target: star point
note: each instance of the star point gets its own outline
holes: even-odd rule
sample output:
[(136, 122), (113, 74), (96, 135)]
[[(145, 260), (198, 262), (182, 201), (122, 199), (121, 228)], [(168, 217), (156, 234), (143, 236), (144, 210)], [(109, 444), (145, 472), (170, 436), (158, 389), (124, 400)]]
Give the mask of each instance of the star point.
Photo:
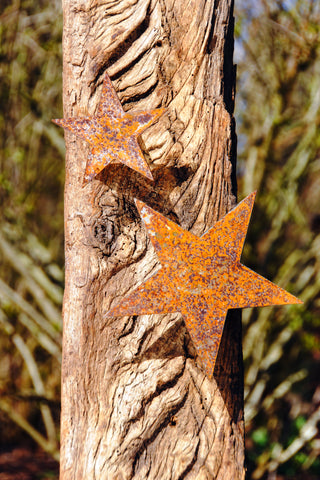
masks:
[(228, 309), (273, 305), (298, 304), (303, 303), (289, 293), (241, 264), (240, 258), (253, 206), (255, 195), (254, 191), (202, 236), (198, 237), (155, 211), (140, 201), (135, 202), (148, 231), (152, 243), (162, 267), (153, 275), (108, 312), (107, 316), (113, 316), (145, 314), (161, 314), (178, 312), (182, 314), (204, 370), (208, 377), (212, 376), (225, 321)]
[(117, 163), (122, 163), (135, 170), (149, 179), (153, 181), (153, 176), (140, 148), (137, 137), (165, 112), (164, 108), (155, 109), (150, 111), (131, 113), (126, 113), (123, 109), (108, 75), (106, 74), (104, 79), (101, 97), (96, 116), (79, 117), (51, 120), (56, 124), (70, 131), (79, 137), (87, 141), (90, 147), (84, 178), (84, 185), (90, 181), (103, 170), (106, 166), (112, 162)]

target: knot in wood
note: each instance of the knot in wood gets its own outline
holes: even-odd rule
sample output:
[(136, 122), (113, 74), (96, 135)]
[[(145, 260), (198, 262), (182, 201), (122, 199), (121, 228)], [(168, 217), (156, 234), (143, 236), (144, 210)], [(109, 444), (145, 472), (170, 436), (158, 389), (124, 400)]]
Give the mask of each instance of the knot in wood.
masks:
[(94, 236), (98, 242), (101, 247), (110, 245), (113, 241), (115, 236), (115, 227), (114, 222), (109, 219), (104, 217), (100, 217), (95, 224), (93, 228), (93, 232)]

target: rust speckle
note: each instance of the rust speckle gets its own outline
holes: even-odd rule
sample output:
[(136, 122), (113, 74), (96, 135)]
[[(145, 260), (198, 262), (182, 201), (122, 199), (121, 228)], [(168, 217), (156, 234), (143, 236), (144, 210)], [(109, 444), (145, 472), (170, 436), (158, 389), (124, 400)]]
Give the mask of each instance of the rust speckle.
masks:
[(226, 315), (228, 309), (233, 308), (303, 303), (284, 290), (242, 265), (240, 258), (256, 193), (252, 193), (201, 237), (195, 236), (141, 202), (136, 200), (137, 206), (147, 228), (150, 238), (161, 263), (162, 268), (115, 307), (108, 312), (107, 316), (114, 316), (144, 314), (157, 314), (179, 312), (183, 314), (188, 329), (197, 351), (199, 359), (207, 375), (212, 376)]
[(89, 143), (90, 147), (84, 179), (86, 183), (91, 180), (99, 173), (111, 162), (120, 162), (137, 171), (148, 178), (153, 180), (151, 172), (144, 158), (141, 150), (138, 144), (137, 137), (155, 121), (159, 117), (164, 113), (165, 109), (157, 109), (146, 112), (140, 112), (136, 114), (131, 114), (125, 113), (116, 94), (109, 77), (106, 73), (104, 80), (102, 94), (98, 109), (97, 115), (90, 117), (81, 117), (53, 120), (53, 122), (62, 127), (69, 130)]

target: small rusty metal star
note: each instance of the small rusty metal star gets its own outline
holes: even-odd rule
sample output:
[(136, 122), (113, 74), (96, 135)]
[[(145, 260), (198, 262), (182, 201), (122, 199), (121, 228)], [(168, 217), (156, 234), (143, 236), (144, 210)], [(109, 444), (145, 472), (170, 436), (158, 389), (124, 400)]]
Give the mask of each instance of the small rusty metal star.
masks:
[(106, 73), (104, 80), (101, 98), (96, 116), (61, 119), (51, 120), (56, 124), (71, 131), (76, 135), (86, 140), (90, 146), (90, 150), (87, 162), (84, 179), (86, 183), (91, 180), (98, 174), (111, 162), (120, 162), (137, 171), (148, 178), (153, 180), (151, 172), (144, 158), (136, 138), (155, 121), (159, 117), (164, 113), (165, 109), (157, 109), (147, 112), (131, 113), (125, 113), (109, 78)]
[(144, 314), (157, 314), (179, 312), (183, 315), (192, 340), (197, 350), (198, 357), (208, 377), (212, 376), (226, 315), (228, 309), (274, 305), (303, 303), (287, 292), (241, 264), (240, 258), (250, 218), (255, 196), (253, 192), (202, 236), (198, 237), (180, 227), (140, 201), (136, 203), (162, 267), (120, 303), (108, 312), (107, 316), (114, 316)]

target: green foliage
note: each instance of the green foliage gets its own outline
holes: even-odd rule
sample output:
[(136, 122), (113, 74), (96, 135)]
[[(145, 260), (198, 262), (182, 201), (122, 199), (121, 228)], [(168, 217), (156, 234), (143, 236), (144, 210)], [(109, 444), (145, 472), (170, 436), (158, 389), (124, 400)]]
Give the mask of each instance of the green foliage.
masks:
[(247, 2), (239, 5), (239, 26), (238, 31), (241, 56), (238, 67), (238, 128), (240, 149), (239, 160), (239, 186), (241, 198), (257, 188), (258, 194), (243, 259), (244, 263), (302, 299), (304, 306), (244, 310), (245, 335), (244, 339), (246, 420), (248, 444), (248, 468), (250, 478), (259, 479), (278, 474), (286, 478), (319, 478), (319, 464), (316, 460), (319, 454), (319, 439), (318, 424), (320, 416), (319, 357), (320, 337), (319, 333), (320, 263), (320, 129), (320, 10), (317, 2), (298, 0), (287, 2), (273, 0), (256, 2), (254, 16)]
[(251, 433), (251, 437), (254, 443), (260, 447), (265, 447), (267, 444), (269, 440), (268, 433), (268, 431), (266, 427), (261, 427)]

